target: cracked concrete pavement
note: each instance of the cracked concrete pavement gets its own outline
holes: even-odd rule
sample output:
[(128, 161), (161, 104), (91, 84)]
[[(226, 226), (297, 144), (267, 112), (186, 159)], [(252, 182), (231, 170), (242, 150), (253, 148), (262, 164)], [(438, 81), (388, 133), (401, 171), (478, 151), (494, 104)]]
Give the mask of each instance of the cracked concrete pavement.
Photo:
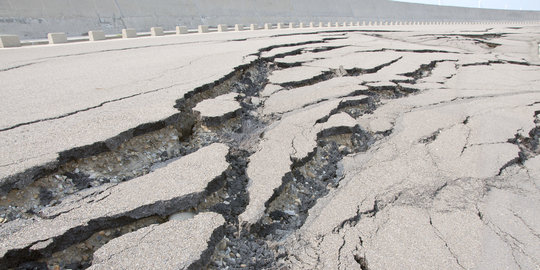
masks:
[(201, 253), (207, 248), (207, 244), (214, 230), (218, 227), (224, 224), (224, 219), (219, 214), (213, 213), (201, 213), (192, 219), (181, 221), (172, 220), (160, 225), (155, 225), (141, 229), (135, 232), (112, 240), (96, 252), (92, 266), (88, 269), (109, 269), (113, 268), (130, 269), (130, 266), (135, 265), (141, 269), (145, 268), (174, 269), (186, 269), (199, 258)]
[[(74, 231), (94, 230), (98, 228), (107, 226), (107, 222), (125, 217), (137, 219), (157, 214), (170, 215), (174, 211), (179, 211), (191, 208), (203, 199), (205, 190), (210, 182), (221, 175), (228, 165), (225, 159), (228, 150), (227, 146), (220, 144), (213, 144), (194, 153), (172, 162), (164, 167), (146, 175), (121, 184), (102, 188), (76, 201), (67, 199), (65, 204), (61, 204), (42, 213), (42, 219), (34, 219), (31, 224), (10, 232), (10, 235), (2, 238), (0, 252), (6, 264), (10, 257), (7, 253), (14, 250), (24, 253), (28, 248), (37, 253), (42, 249), (51, 248), (52, 241), (43, 246), (36, 247), (35, 243), (60, 239), (64, 237), (71, 238), (84, 237), (84, 235), (70, 235)], [(182, 175), (177, 174), (182, 171)]]
[[(0, 80), (3, 84), (0, 131), (0, 182), (3, 193), (0, 208), (0, 269), (43, 267), (109, 269), (177, 268), (320, 269), (535, 269), (540, 268), (540, 92), (539, 25), (512, 27), (497, 25), (382, 26), (380, 32), (364, 31), (361, 27), (296, 29), (177, 36), (33, 47), (0, 51)], [(171, 130), (180, 150), (176, 155), (164, 155), (145, 171), (122, 181), (85, 186), (62, 197), (45, 185), (48, 176), (62, 180), (91, 178), (78, 170), (66, 172), (66, 165), (85, 159), (100, 161), (98, 154), (114, 151), (123, 143), (163, 130)], [(44, 201), (21, 217), (4, 214), (21, 200)], [(19, 195), (32, 188), (40, 190), (34, 199)], [(108, 240), (88, 248), (96, 236)], [(62, 253), (83, 259), (68, 263)], [(170, 216), (180, 212), (187, 220), (175, 220)]]

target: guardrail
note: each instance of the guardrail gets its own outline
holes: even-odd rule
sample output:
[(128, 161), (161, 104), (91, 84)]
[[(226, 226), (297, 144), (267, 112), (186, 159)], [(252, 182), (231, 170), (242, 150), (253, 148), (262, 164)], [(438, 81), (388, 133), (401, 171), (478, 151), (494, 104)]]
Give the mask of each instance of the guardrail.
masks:
[[(185, 26), (176, 26), (176, 31), (166, 31), (161, 27), (152, 27), (149, 33), (137, 33), (136, 30), (131, 28), (123, 29), (121, 34), (111, 35), (105, 35), (102, 30), (93, 30), (88, 32), (88, 36), (68, 38), (66, 34), (61, 32), (51, 33), (47, 34), (47, 40), (21, 41), (17, 35), (0, 35), (0, 48), (8, 48), (32, 45), (56, 44), (88, 41), (95, 42), (110, 39), (117, 39), (121, 38), (125, 39), (149, 36), (161, 36), (174, 34), (179, 35), (194, 33), (227, 32), (228, 31), (242, 31), (246, 30), (242, 24), (236, 24), (231, 30), (227, 24), (220, 24), (215, 27), (211, 27), (207, 25), (199, 25), (197, 29), (189, 29)], [(446, 21), (403, 21), (359, 21), (355, 22), (329, 22), (325, 23), (321, 22), (317, 23), (313, 22), (309, 22), (309, 24), (291, 22), (287, 24), (281, 23), (267, 23), (261, 28), (256, 24), (251, 24), (248, 29), (252, 31), (259, 30), (306, 28), (357, 27), (385, 26), (424, 25), (462, 25), (485, 24), (500, 24), (515, 25), (540, 24), (540, 21), (472, 21), (468, 22)]]

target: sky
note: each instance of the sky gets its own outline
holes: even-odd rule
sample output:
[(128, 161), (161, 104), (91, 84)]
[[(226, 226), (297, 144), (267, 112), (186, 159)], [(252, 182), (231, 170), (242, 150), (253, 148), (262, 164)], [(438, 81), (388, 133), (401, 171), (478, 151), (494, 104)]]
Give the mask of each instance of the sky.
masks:
[(524, 10), (540, 10), (540, 0), (398, 0), (401, 2), (408, 2), (428, 4), (441, 5), (453, 6), (474, 7), (488, 8), (501, 9)]

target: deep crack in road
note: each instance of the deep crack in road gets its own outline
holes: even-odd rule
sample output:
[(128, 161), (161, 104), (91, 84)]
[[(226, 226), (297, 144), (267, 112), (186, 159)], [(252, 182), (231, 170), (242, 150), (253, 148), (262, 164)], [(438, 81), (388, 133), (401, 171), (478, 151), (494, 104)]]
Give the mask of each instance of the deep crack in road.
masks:
[[(0, 268), (28, 269), (98, 269), (138, 267), (188, 269), (436, 269), (508, 267), (533, 269), (540, 267), (538, 209), (540, 205), (540, 118), (539, 56), (530, 52), (531, 40), (540, 36), (539, 27), (510, 28), (501, 26), (479, 33), (440, 28), (376, 32), (350, 31), (320, 31), (245, 38), (215, 52), (216, 59), (233, 59), (236, 64), (204, 62), (203, 75), (188, 73), (207, 83), (184, 83), (177, 79), (173, 68), (136, 92), (124, 90), (124, 96), (78, 104), (87, 109), (26, 121), (0, 129), (0, 135), (7, 138), (3, 150), (21, 145), (12, 138), (76, 121), (93, 122), (86, 114), (107, 115), (114, 108), (145, 114), (144, 107), (166, 107), (154, 121), (134, 120), (129, 128), (117, 127), (114, 136), (77, 133), (85, 144), (68, 142), (72, 135), (54, 131), (62, 145), (46, 144), (32, 155), (52, 156), (26, 165), (23, 147), (2, 158), (2, 197), (0, 201)], [(170, 40), (170, 44), (103, 49), (100, 53), (142, 54), (159, 48), (174, 51), (193, 44)], [(52, 57), (2, 70), (1, 76), (24, 73), (27, 68), (48, 67), (63, 57)], [(226, 43), (205, 41), (198, 44), (209, 50)], [(99, 57), (90, 51), (68, 56), (72, 58)], [(29, 145), (37, 145), (41, 140), (28, 137)]]

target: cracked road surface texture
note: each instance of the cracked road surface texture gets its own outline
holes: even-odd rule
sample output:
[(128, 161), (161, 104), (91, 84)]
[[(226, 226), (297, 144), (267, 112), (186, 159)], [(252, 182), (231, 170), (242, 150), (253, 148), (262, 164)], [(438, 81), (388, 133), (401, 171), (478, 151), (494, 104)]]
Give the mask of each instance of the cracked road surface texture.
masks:
[[(540, 26), (509, 27), (505, 25), (440, 25), (436, 26), (384, 26), (378, 33), (357, 28), (321, 28), (173, 36), (0, 50), (0, 80), (3, 84), (0, 129), (0, 269), (363, 269), (540, 269), (540, 61), (538, 53)], [(132, 163), (144, 163), (143, 169), (127, 166)]]
[(146, 269), (184, 269), (188, 267), (199, 258), (201, 253), (207, 248), (207, 243), (216, 227), (223, 225), (224, 219), (219, 214), (213, 213), (201, 213), (192, 219), (181, 221), (172, 220), (160, 225), (154, 225), (136, 231), (111, 241), (96, 252), (94, 256), (93, 265), (88, 269), (130, 269), (130, 266), (136, 265), (137, 268)]

